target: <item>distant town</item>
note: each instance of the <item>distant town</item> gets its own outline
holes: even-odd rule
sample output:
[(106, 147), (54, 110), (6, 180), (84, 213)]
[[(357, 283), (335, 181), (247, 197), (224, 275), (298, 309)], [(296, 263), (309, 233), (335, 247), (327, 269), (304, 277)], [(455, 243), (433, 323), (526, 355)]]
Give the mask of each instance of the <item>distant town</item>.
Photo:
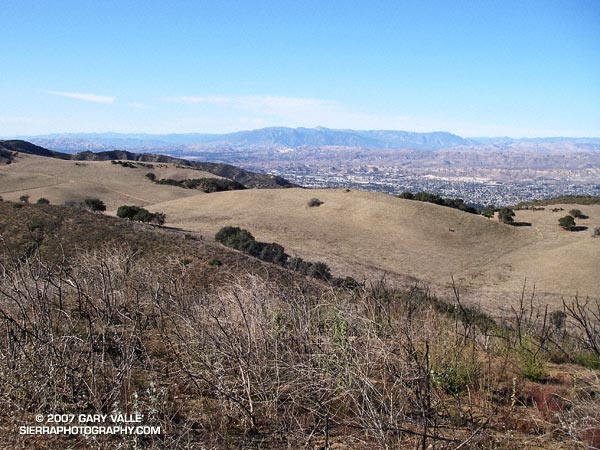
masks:
[(356, 188), (380, 192), (385, 192), (396, 195), (406, 191), (415, 193), (423, 191), (439, 195), (443, 197), (461, 198), (468, 203), (481, 206), (492, 204), (498, 206), (513, 205), (522, 201), (557, 197), (565, 195), (589, 195), (600, 196), (600, 184), (571, 182), (569, 180), (541, 179), (521, 182), (515, 181), (506, 182), (478, 180), (468, 180), (463, 177), (445, 178), (428, 175), (420, 175), (389, 173), (377, 170), (370, 170), (363, 172), (354, 171), (346, 174), (323, 171), (310, 172), (305, 169), (290, 168), (280, 171), (272, 169), (271, 174), (281, 176), (298, 185), (309, 188)]

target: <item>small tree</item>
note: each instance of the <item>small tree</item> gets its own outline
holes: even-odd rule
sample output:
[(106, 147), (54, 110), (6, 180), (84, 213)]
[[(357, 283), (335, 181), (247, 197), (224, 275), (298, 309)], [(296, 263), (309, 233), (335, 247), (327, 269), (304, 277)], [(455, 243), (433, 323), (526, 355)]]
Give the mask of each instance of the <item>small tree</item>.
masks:
[(24, 204), (29, 203), (29, 195), (23, 195), (19, 197), (19, 201)]
[(311, 207), (317, 207), (324, 203), (323, 202), (317, 198), (313, 198), (308, 201), (308, 206)]
[(153, 217), (150, 222), (151, 224), (161, 226), (165, 223), (166, 217), (165, 213), (159, 212), (153, 214)]
[(494, 206), (495, 205), (488, 205), (481, 211), (481, 215), (482, 215), (487, 218), (491, 218), (493, 217), (496, 210)]
[(284, 247), (276, 243), (271, 243), (263, 246), (260, 251), (259, 258), (264, 261), (282, 265), (286, 262), (288, 256), (285, 252)]
[(568, 230), (572, 230), (576, 225), (576, 223), (573, 216), (569, 215), (563, 217), (558, 220), (560, 226), (564, 229)]
[(261, 250), (259, 245), (253, 236), (249, 231), (238, 227), (227, 226), (220, 229), (215, 236), (215, 240), (225, 245), (252, 255), (256, 256), (257, 252)]
[(326, 263), (322, 262), (316, 262), (310, 264), (306, 271), (306, 275), (322, 280), (327, 280), (331, 278), (330, 269)]
[(573, 216), (575, 218), (585, 219), (589, 217), (588, 216), (584, 214), (581, 210), (577, 209), (573, 209), (569, 211), (569, 215)]
[(154, 182), (155, 180), (156, 182), (156, 177), (154, 173), (150, 172), (145, 175), (145, 177)]
[(88, 198), (83, 201), (86, 208), (87, 209), (94, 212), (102, 212), (106, 211), (106, 206), (104, 202), (97, 198)]
[(43, 198), (39, 198), (36, 203), (39, 204), (48, 204), (50, 203), (48, 199), (41, 197)]
[(117, 210), (117, 216), (121, 218), (133, 219), (142, 209), (142, 208), (135, 206), (125, 205), (121, 205)]
[(515, 214), (513, 210), (509, 208), (505, 207), (498, 210), (498, 216), (500, 221), (507, 224), (512, 224), (514, 221), (513, 216), (514, 218)]

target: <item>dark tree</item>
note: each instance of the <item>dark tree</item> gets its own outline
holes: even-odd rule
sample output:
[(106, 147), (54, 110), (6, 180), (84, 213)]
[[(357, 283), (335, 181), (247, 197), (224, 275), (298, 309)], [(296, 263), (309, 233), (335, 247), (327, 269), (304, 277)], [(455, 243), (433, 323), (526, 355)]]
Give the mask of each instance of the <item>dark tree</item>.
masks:
[(563, 229), (570, 230), (576, 226), (576, 223), (573, 217), (573, 216), (568, 215), (563, 217), (558, 220), (559, 224)]
[(587, 219), (588, 217), (588, 216), (584, 214), (581, 210), (577, 209), (573, 209), (569, 211), (569, 215), (573, 216), (574, 218)]
[(162, 226), (165, 222), (166, 218), (166, 214), (161, 212), (153, 213), (153, 217), (150, 223), (155, 225)]
[(494, 216), (496, 209), (494, 206), (495, 205), (488, 205), (481, 211), (481, 215), (482, 215), (488, 218), (492, 218)]
[(514, 218), (515, 214), (513, 210), (509, 208), (505, 207), (498, 210), (498, 216), (500, 221), (507, 224), (512, 224), (514, 221), (513, 216)]
[(267, 262), (271, 262), (279, 265), (283, 265), (286, 261), (288, 257), (284, 250), (284, 247), (279, 244), (275, 243), (271, 243), (263, 246), (258, 257), (262, 260)]
[(87, 209), (94, 212), (102, 212), (106, 211), (106, 207), (105, 203), (101, 200), (97, 198), (88, 198), (83, 201), (86, 208)]
[(117, 216), (121, 218), (126, 218), (132, 220), (139, 221), (145, 223), (151, 223), (156, 225), (160, 225), (164, 224), (166, 218), (165, 214), (160, 212), (152, 213), (144, 208), (136, 206), (124, 205), (118, 208), (117, 212)]
[(254, 256), (258, 256), (262, 248), (260, 244), (258, 243), (250, 232), (244, 229), (237, 227), (227, 226), (220, 229), (215, 236), (215, 239), (225, 245), (252, 255)]
[(39, 198), (36, 203), (39, 204), (48, 204), (50, 203), (48, 199), (41, 197), (43, 198)]

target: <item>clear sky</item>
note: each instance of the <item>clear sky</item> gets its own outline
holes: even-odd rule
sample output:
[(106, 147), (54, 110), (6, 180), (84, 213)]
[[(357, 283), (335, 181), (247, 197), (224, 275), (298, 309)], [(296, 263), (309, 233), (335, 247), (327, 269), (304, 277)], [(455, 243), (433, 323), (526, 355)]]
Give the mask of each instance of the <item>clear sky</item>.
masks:
[(292, 126), (423, 131), (445, 130), (465, 136), (600, 136), (600, 0), (496, 0), (330, 1), (326, 0), (228, 1), (24, 0), (1, 0), (0, 136), (25, 135), (59, 132), (226, 132), (270, 126)]

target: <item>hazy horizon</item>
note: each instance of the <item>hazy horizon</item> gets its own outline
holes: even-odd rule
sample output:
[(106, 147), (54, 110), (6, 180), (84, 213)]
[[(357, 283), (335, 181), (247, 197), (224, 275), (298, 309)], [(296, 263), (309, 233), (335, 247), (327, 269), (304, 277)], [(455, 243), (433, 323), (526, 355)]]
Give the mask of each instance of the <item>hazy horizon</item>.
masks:
[(268, 127), (249, 129), (239, 129), (224, 133), (208, 132), (185, 131), (173, 133), (167, 132), (163, 133), (143, 132), (118, 132), (109, 130), (107, 131), (67, 131), (63, 132), (59, 131), (47, 133), (33, 134), (7, 135), (0, 135), (0, 139), (17, 139), (36, 138), (53, 136), (104, 135), (127, 136), (144, 136), (155, 137), (175, 135), (178, 136), (193, 135), (217, 136), (245, 132), (250, 132), (268, 129), (276, 129), (280, 128), (297, 130), (302, 129), (312, 130), (323, 129), (334, 131), (367, 132), (382, 131), (393, 132), (424, 133), (449, 133), (467, 139), (511, 139), (515, 140), (536, 139), (600, 139), (600, 135), (596, 136), (570, 136), (562, 135), (530, 136), (510, 136), (506, 135), (500, 136), (464, 136), (445, 130), (417, 131), (404, 129), (363, 129), (341, 128), (332, 128), (320, 126), (310, 127), (290, 127), (273, 125)]

